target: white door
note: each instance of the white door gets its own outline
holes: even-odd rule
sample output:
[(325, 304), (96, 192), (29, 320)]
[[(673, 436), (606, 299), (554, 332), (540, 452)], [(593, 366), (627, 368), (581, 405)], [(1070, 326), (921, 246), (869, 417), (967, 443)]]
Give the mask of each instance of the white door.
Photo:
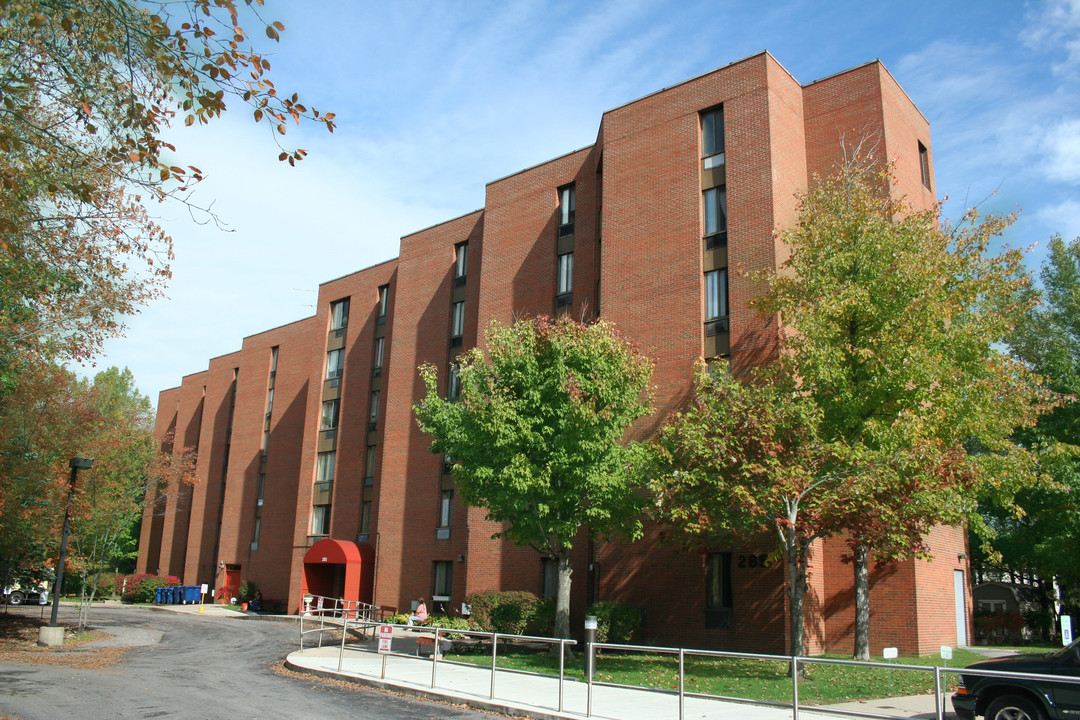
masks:
[(967, 638), (966, 615), (966, 590), (965, 575), (963, 570), (954, 570), (954, 593), (957, 640), (957, 646), (962, 647), (968, 645)]

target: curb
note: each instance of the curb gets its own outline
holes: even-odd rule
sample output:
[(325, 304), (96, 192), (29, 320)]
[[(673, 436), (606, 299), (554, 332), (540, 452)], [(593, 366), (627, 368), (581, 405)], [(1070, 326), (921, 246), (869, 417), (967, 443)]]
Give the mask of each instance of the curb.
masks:
[(456, 706), (463, 706), (482, 711), (498, 713), (512, 717), (531, 718), (535, 720), (566, 720), (581, 717), (575, 715), (559, 714), (540, 711), (527, 711), (521, 708), (502, 704), (496, 701), (453, 696), (410, 686), (403, 686), (388, 681), (362, 676), (320, 670), (298, 665), (286, 658), (284, 662), (285, 668), (294, 672), (332, 680), (342, 681), (375, 689)]

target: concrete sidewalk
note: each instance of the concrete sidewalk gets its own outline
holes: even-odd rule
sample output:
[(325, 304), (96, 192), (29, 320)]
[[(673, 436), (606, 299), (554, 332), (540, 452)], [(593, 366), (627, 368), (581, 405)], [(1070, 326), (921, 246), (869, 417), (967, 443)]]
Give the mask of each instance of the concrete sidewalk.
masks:
[[(559, 678), (498, 670), (493, 680), (490, 668), (439, 661), (435, 666), (435, 680), (433, 689), (433, 664), (430, 657), (415, 657), (416, 636), (395, 629), (392, 655), (378, 655), (370, 642), (363, 651), (352, 647), (345, 650), (339, 671), (339, 645), (331, 645), (290, 653), (286, 665), (294, 670), (472, 707), (513, 716), (547, 719), (578, 719), (588, 716), (588, 683), (566, 679), (562, 687), (563, 703), (559, 711)], [(678, 698), (676, 694), (593, 685), (591, 716), (605, 720), (659, 720), (679, 718)], [(799, 716), (819, 720), (835, 720), (852, 716), (828, 712), (832, 708), (873, 716), (927, 720), (936, 718), (933, 695), (840, 704), (811, 710), (800, 709)], [(684, 702), (684, 719), (689, 720), (790, 720), (793, 716), (792, 709), (687, 697)], [(946, 718), (956, 718), (950, 711)]]

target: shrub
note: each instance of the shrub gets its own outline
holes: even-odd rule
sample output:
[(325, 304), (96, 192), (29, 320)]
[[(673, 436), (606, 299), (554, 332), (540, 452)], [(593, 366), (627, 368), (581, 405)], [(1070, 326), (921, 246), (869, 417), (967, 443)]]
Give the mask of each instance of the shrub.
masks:
[(597, 641), (625, 644), (629, 643), (641, 623), (641, 616), (639, 611), (634, 607), (613, 601), (600, 601), (589, 607), (586, 612), (597, 617)]
[(245, 580), (240, 586), (238, 593), (238, 597), (241, 602), (250, 602), (254, 599), (258, 589), (257, 584), (250, 580)]
[(122, 598), (123, 602), (130, 603), (152, 603), (155, 598), (155, 590), (159, 587), (171, 587), (180, 585), (180, 579), (174, 576), (168, 576), (160, 577), (148, 574), (134, 575), (127, 583), (128, 592)]
[(549, 635), (554, 624), (554, 604), (552, 600), (542, 600), (534, 594), (524, 591), (505, 591), (499, 592), (476, 593), (465, 600), (472, 608), (470, 623), (473, 629), (489, 632), (520, 634)]

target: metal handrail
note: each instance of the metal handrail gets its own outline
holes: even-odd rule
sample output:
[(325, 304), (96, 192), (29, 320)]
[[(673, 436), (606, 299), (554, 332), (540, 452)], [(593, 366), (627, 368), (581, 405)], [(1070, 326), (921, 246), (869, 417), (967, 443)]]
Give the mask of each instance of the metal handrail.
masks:
[[(563, 712), (564, 700), (565, 668), (564, 660), (567, 646), (573, 646), (577, 644), (576, 640), (539, 636), (521, 635), (449, 628), (427, 627), (427, 631), (434, 631), (434, 640), (432, 652), (432, 672), (430, 686), (433, 690), (436, 686), (438, 665), (440, 661), (442, 633), (484, 638), (492, 638), (491, 673), (489, 691), (489, 699), (494, 700), (496, 692), (496, 674), (500, 669), (496, 666), (499, 640), (541, 642), (560, 645), (560, 656), (558, 680), (558, 711)], [(413, 626), (381, 622), (358, 620), (352, 624), (373, 628), (387, 625), (396, 628), (416, 630), (418, 626)], [(349, 620), (346, 618), (342, 628), (342, 642), (339, 652), (338, 673), (342, 670)], [(384, 654), (383, 674), (385, 678), (386, 662), (386, 654)], [(370, 651), (360, 647), (361, 652)], [(511, 670), (502, 670), (506, 672), (518, 672)], [(441, 662), (452, 662), (445, 659)]]
[[(595, 652), (599, 649), (607, 649), (660, 654), (678, 655), (678, 689), (674, 691), (661, 688), (643, 688), (654, 692), (678, 695), (678, 717), (683, 720), (685, 696), (792, 708), (793, 720), (799, 720), (799, 711), (820, 712), (825, 710), (811, 706), (804, 706), (799, 703), (799, 664), (827, 664), (883, 668), (933, 673), (936, 720), (944, 720), (945, 714), (942, 676), (946, 674), (992, 676), (1080, 684), (1080, 677), (945, 667), (780, 655), (773, 655), (663, 647), (656, 647), (594, 642), (585, 651), (592, 654), (591, 667), (595, 668)], [(713, 695), (706, 693), (686, 693), (685, 688), (685, 667), (684, 660), (687, 655), (779, 661), (790, 663), (792, 680), (792, 702), (788, 703)], [(885, 720), (906, 720), (898, 717), (834, 708), (826, 710), (831, 714)], [(589, 675), (586, 717), (592, 717), (593, 684), (614, 687), (642, 687), (613, 683), (597, 682)]]

